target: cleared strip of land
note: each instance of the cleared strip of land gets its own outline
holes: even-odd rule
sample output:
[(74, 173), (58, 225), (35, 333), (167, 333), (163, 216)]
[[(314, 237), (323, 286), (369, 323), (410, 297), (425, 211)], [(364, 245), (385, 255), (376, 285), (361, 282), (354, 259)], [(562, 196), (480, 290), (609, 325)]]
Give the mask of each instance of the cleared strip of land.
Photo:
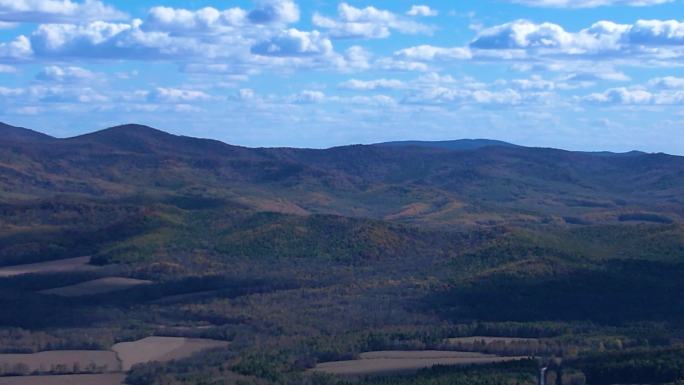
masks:
[(26, 274), (63, 272), (86, 271), (96, 270), (99, 267), (95, 266), (89, 265), (90, 257), (77, 257), (79, 258), (74, 258), (38, 263), (4, 267), (0, 267), (0, 277), (8, 277)]
[(114, 352), (110, 351), (48, 351), (32, 354), (0, 354), (0, 367), (4, 374), (22, 374), (43, 373), (104, 372), (116, 372), (121, 370), (121, 365)]
[(115, 374), (76, 375), (61, 375), (39, 376), (9, 377), (0, 377), (0, 385), (124, 385), (125, 374)]
[(472, 337), (449, 338), (447, 341), (454, 344), (461, 343), (467, 344), (478, 343), (483, 343), (487, 344), (494, 343), (504, 343), (508, 344), (513, 343), (517, 343), (534, 342), (539, 341), (539, 339), (533, 338), (523, 338), (501, 337), (494, 337), (474, 336)]
[(485, 354), (473, 352), (445, 351), (428, 350), (424, 351), (383, 351), (369, 352), (360, 354), (360, 359), (364, 360), (383, 359), (433, 359), (456, 358), (488, 358), (493, 356)]
[(129, 370), (136, 364), (155, 361), (164, 362), (186, 358), (194, 354), (204, 350), (228, 346), (228, 342), (206, 339), (198, 339), (174, 337), (149, 337), (144, 339), (132, 342), (127, 342), (115, 344), (112, 348), (117, 354), (122, 363), (123, 370)]
[(439, 365), (451, 366), (458, 365), (467, 365), (488, 364), (521, 360), (528, 357), (504, 357), (477, 353), (445, 351), (384, 351), (380, 352), (371, 352), (362, 354), (358, 360), (330, 362), (317, 365), (312, 371), (343, 376), (353, 377), (373, 375), (382, 375), (412, 373), (421, 369), (428, 368)]
[(125, 290), (136, 286), (149, 284), (153, 283), (150, 281), (116, 277), (108, 277), (85, 282), (74, 285), (50, 289), (41, 291), (40, 293), (45, 294), (56, 295), (64, 297), (78, 297), (94, 295), (118, 291)]
[(175, 295), (168, 296), (149, 302), (155, 304), (171, 304), (179, 302), (190, 301), (198, 301), (204, 298), (210, 298), (214, 295), (221, 292), (220, 290), (212, 290), (208, 291), (203, 291), (191, 293)]

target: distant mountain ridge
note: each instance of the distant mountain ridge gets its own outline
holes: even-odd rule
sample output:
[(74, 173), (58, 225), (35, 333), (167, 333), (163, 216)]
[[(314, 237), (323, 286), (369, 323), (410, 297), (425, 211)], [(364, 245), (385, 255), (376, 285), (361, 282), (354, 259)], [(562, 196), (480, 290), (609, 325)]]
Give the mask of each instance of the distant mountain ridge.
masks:
[(328, 149), (250, 148), (229, 145), (220, 141), (179, 136), (143, 125), (123, 125), (67, 139), (57, 139), (21, 128), (4, 125), (0, 139), (0, 203), (65, 196), (117, 199), (137, 197), (199, 197), (229, 201), (258, 210), (306, 215), (324, 214), (425, 223), (436, 225), (459, 223), (473, 224), (485, 220), (493, 224), (515, 220), (562, 221), (566, 218), (574, 223), (616, 221), (620, 218), (654, 218), (653, 213), (668, 213), (667, 221), (684, 217), (684, 157), (634, 152), (624, 154), (579, 152), (518, 146), (504, 142), (488, 140), (468, 140), (441, 142), (400, 142), (336, 147)]
[(101, 145), (116, 149), (136, 152), (167, 151), (190, 152), (198, 155), (207, 152), (219, 152), (228, 151), (239, 148), (217, 140), (198, 138), (176, 135), (144, 125), (134, 124), (125, 124), (78, 136), (64, 139), (72, 144), (86, 144)]
[(502, 141), (486, 139), (459, 139), (461, 140), (437, 141), (397, 141), (378, 143), (373, 145), (385, 147), (414, 147), (437, 148), (451, 150), (476, 150), (481, 148), (497, 146), (500, 147), (522, 147), (517, 145)]
[[(58, 138), (27, 128), (15, 126), (0, 122), (0, 141), (4, 140), (26, 142), (66, 141), (73, 143), (97, 143), (105, 145), (143, 149), (145, 144), (162, 143), (187, 146), (204, 149), (208, 146), (215, 149), (223, 147), (236, 149), (237, 148), (248, 149), (250, 148), (228, 144), (219, 140), (171, 134), (165, 131), (142, 124), (123, 124), (68, 138)], [(531, 148), (504, 141), (491, 139), (457, 139), (455, 140), (427, 141), (415, 140), (381, 142), (364, 145), (370, 147), (398, 148), (407, 147), (461, 151), (471, 151), (491, 147), (514, 148)], [(579, 151), (563, 150), (571, 152), (610, 156), (616, 155), (629, 156), (646, 154), (648, 153), (636, 150), (625, 152), (597, 151)], [(258, 150), (307, 150), (303, 148), (287, 147), (260, 147), (251, 149)], [(330, 148), (328, 150), (338, 148), (353, 147), (359, 145), (343, 145)]]

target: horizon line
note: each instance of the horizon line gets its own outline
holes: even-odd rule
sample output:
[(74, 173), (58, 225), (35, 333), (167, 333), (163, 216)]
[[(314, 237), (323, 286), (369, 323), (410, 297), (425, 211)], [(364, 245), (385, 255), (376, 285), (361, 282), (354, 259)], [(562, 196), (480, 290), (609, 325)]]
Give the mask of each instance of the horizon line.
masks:
[[(158, 132), (177, 137), (181, 137), (200, 140), (215, 141), (230, 146), (251, 149), (288, 149), (311, 150), (328, 150), (338, 148), (358, 146), (379, 146), (383, 145), (417, 143), (424, 144), (475, 141), (488, 141), (501, 143), (501, 147), (513, 147), (533, 149), (546, 149), (578, 153), (593, 154), (612, 154), (621, 155), (633, 153), (638, 153), (648, 155), (665, 155), (679, 157), (684, 157), (684, 154), (676, 154), (659, 151), (660, 152), (652, 152), (636, 149), (621, 151), (599, 150), (595, 151), (585, 150), (572, 150), (560, 147), (526, 145), (515, 143), (505, 140), (493, 138), (477, 137), (450, 139), (438, 139), (434, 140), (424, 139), (401, 139), (373, 142), (352, 142), (345, 144), (323, 147), (289, 146), (250, 146), (235, 144), (216, 138), (178, 134), (145, 124), (137, 123), (127, 123), (119, 124), (91, 131), (78, 135), (62, 137), (56, 136), (31, 128), (10, 124), (4, 121), (0, 121), (0, 126), (8, 126), (13, 128), (27, 130), (57, 140), (68, 140), (95, 134), (118, 128), (129, 127), (144, 127)], [(483, 146), (484, 147), (497, 147), (497, 145)]]

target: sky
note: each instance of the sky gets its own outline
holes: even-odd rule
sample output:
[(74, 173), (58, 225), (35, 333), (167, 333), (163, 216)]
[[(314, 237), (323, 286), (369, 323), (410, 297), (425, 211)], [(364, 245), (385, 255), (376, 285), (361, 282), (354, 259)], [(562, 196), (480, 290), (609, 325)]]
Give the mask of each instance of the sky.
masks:
[(233, 144), (257, 147), (285, 146), (322, 148), (340, 145), (398, 140), (447, 140), (465, 138), (492, 138), (524, 145), (593, 151), (619, 151), (640, 150), (684, 155), (684, 0), (351, 0), (341, 1), (319, 0), (134, 0), (0, 0), (0, 121), (31, 128), (59, 137), (69, 137), (124, 123), (142, 123), (176, 134), (217, 139)]

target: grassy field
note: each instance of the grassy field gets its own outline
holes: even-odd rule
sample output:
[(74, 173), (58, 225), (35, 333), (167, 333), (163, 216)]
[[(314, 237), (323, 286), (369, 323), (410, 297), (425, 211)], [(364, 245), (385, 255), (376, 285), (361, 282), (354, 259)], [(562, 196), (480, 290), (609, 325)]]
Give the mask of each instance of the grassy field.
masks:
[(182, 359), (204, 350), (228, 346), (226, 342), (206, 339), (199, 339), (168, 337), (149, 337), (144, 339), (132, 342), (126, 342), (117, 344), (112, 347), (121, 361), (124, 370), (130, 370), (132, 366), (142, 363), (151, 362), (165, 362)]
[[(130, 370), (134, 365), (152, 362), (167, 362), (187, 358), (201, 351), (228, 346), (227, 342), (207, 339), (199, 339), (175, 337), (148, 337), (137, 341), (120, 343), (113, 345), (111, 350), (69, 351), (48, 351), (30, 354), (0, 354), (0, 375), (22, 377), (26, 377), (31, 374), (66, 375), (88, 373), (120, 373)], [(41, 380), (50, 376), (40, 376)], [(77, 376), (79, 380), (86, 378)]]
[(412, 373), (422, 369), (438, 366), (476, 365), (489, 364), (522, 360), (528, 357), (504, 357), (477, 353), (446, 351), (380, 351), (378, 352), (370, 352), (361, 354), (358, 360), (337, 361), (319, 364), (311, 371), (348, 377), (370, 376)]

